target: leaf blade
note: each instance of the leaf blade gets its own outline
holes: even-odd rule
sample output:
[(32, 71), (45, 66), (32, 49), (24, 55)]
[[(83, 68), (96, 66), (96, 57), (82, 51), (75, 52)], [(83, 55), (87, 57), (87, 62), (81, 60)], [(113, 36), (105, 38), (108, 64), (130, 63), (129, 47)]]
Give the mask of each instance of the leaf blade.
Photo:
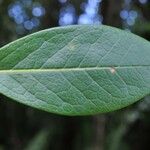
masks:
[[(55, 113), (69, 115), (86, 115), (115, 110), (126, 106), (136, 101), (150, 93), (150, 59), (148, 58), (150, 54), (149, 50), (150, 46), (149, 42), (141, 38), (123, 31), (109, 27), (104, 26), (100, 27), (96, 26), (73, 26), (65, 28), (58, 28), (37, 33), (24, 38), (0, 49), (1, 58), (0, 59), (0, 93), (1, 93), (18, 101), (33, 107)], [(143, 50), (143, 54), (141, 56), (141, 49)]]

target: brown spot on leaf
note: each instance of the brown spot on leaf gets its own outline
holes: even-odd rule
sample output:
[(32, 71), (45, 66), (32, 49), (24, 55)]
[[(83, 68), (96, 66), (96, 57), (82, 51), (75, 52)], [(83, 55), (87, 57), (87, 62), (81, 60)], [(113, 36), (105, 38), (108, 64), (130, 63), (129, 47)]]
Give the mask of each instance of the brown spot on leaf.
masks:
[(112, 68), (111, 66), (110, 71), (112, 74), (115, 74), (116, 70), (113, 66)]

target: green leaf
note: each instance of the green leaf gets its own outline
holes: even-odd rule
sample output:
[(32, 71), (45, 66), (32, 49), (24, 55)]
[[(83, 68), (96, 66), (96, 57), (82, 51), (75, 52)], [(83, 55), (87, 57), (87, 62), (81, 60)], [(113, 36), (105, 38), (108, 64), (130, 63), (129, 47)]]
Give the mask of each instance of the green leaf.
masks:
[(38, 133), (37, 134), (33, 139), (31, 139), (27, 146), (24, 150), (41, 150), (46, 149), (46, 145), (47, 146), (49, 142), (48, 138), (49, 138), (50, 131), (46, 129), (43, 129)]
[(99, 113), (107, 112), (119, 109), (129, 105), (137, 101), (150, 93), (150, 42), (130, 33), (114, 28), (106, 26), (70, 26), (64, 27), (50, 29), (39, 32), (18, 40), (5, 46), (0, 49), (0, 93), (19, 102), (46, 111), (66, 115), (89, 115)]

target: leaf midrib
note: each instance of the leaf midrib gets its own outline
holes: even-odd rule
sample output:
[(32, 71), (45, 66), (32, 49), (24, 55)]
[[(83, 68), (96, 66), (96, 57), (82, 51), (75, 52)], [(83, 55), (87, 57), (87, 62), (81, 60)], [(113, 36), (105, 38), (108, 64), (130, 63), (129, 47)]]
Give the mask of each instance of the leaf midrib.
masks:
[(5, 73), (25, 73), (40, 72), (63, 72), (67, 71), (65, 72), (70, 71), (83, 71), (98, 70), (110, 70), (111, 72), (111, 69), (116, 69), (114, 70), (121, 69), (134, 69), (146, 67), (150, 67), (150, 65), (134, 65), (130, 66), (119, 66), (115, 67), (111, 66), (105, 67), (91, 67), (75, 68), (55, 68), (39, 69), (16, 69), (4, 70), (0, 70), (0, 74)]

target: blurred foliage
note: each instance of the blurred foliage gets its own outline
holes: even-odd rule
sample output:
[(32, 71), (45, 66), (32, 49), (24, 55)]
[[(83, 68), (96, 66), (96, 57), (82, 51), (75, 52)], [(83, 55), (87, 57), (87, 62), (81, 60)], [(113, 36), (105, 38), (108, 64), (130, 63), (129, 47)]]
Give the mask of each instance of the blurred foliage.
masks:
[[(118, 111), (102, 115), (82, 117), (67, 117), (55, 115), (39, 111), (12, 101), (0, 94), (0, 150), (44, 150), (50, 149), (55, 150), (103, 150), (143, 150), (150, 149), (150, 117), (149, 119), (150, 111), (150, 96), (145, 97), (142, 101), (131, 106)], [(0, 0), (0, 45), (2, 46), (16, 39), (39, 30), (61, 25), (76, 24), (105, 24), (125, 29), (141, 36), (149, 40), (150, 40), (150, 0), (83, 0), (85, 1), (77, 0), (32, 0)]]

